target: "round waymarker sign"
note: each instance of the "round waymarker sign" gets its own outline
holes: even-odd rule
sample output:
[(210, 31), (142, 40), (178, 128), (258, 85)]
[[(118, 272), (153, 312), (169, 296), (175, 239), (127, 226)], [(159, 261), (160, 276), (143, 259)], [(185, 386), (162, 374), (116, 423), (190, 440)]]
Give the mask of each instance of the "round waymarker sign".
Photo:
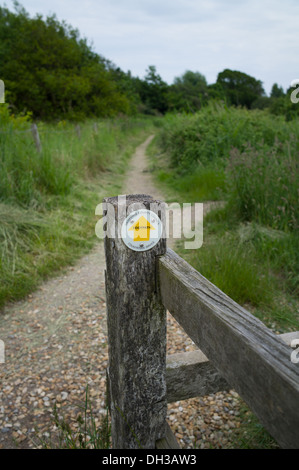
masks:
[(147, 251), (154, 247), (160, 239), (162, 235), (162, 222), (156, 214), (149, 210), (141, 209), (131, 213), (125, 220), (122, 225), (121, 234), (122, 239), (127, 247), (135, 251)]

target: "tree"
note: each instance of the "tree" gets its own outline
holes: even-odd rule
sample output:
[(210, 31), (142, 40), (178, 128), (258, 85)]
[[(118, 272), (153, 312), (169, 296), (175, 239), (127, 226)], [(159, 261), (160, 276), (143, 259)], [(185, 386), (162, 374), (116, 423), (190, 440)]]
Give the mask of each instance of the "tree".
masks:
[(18, 111), (31, 111), (34, 117), (45, 119), (66, 118), (77, 119), (92, 115), (99, 116), (112, 116), (120, 112), (125, 113), (130, 111), (129, 100), (121, 88), (106, 60), (99, 55), (93, 52), (85, 39), (80, 38), (78, 30), (72, 28), (64, 22), (59, 22), (54, 14), (43, 20), (41, 14), (32, 19), (19, 4), (15, 3), (15, 13), (10, 12), (7, 8), (0, 7), (0, 68), (1, 78), (4, 79), (11, 105)]
[(207, 93), (207, 83), (205, 77), (199, 72), (195, 72), (188, 70), (180, 77), (175, 77), (173, 85), (169, 88), (168, 99), (170, 109), (179, 110), (183, 110), (189, 112), (194, 112), (200, 109), (203, 103), (207, 101), (208, 94)]
[(271, 90), (270, 97), (273, 98), (280, 98), (284, 96), (285, 96), (285, 94), (282, 87), (280, 85), (279, 87), (277, 83), (274, 83)]
[(168, 110), (167, 93), (168, 86), (166, 82), (165, 83), (157, 72), (155, 66), (151, 65), (146, 71), (146, 75), (144, 80), (137, 80), (136, 84), (141, 99), (145, 106), (145, 112), (152, 113), (159, 113), (163, 114)]
[(238, 71), (233, 71), (229, 69), (225, 69), (223, 72), (219, 73), (217, 78), (217, 82), (222, 88), (224, 95), (227, 99), (230, 104), (237, 106), (246, 106), (247, 108), (251, 108), (252, 103), (260, 97), (265, 96), (265, 92), (262, 85), (262, 82), (242, 72)]

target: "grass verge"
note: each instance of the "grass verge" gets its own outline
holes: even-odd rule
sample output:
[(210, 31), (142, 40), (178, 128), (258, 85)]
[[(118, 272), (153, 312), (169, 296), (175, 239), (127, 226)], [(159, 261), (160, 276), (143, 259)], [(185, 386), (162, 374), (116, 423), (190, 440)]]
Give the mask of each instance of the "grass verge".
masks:
[(2, 177), (0, 187), (0, 309), (8, 302), (20, 299), (33, 290), (44, 280), (62, 268), (73, 263), (93, 246), (97, 240), (94, 229), (98, 218), (95, 214), (95, 209), (105, 196), (119, 195), (129, 160), (136, 146), (142, 142), (154, 128), (151, 119), (137, 118), (124, 118), (94, 122), (88, 121), (80, 124), (80, 139), (71, 123), (60, 123), (56, 125), (38, 124), (43, 149), (40, 155), (35, 148), (32, 137), (28, 130), (29, 122), (4, 115), (1, 122), (3, 134), (0, 134), (0, 164)]

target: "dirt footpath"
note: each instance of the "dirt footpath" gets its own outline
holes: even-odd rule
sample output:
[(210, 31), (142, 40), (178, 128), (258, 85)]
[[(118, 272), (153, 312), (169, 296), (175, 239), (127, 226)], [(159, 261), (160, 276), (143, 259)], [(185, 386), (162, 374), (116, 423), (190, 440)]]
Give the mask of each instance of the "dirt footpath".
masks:
[[(105, 402), (105, 374), (108, 358), (106, 327), (106, 310), (104, 277), (105, 261), (102, 241), (97, 241), (93, 251), (57, 277), (45, 283), (35, 292), (23, 301), (7, 306), (0, 320), (0, 338), (5, 344), (5, 364), (0, 364), (0, 448), (37, 448), (41, 446), (37, 434), (47, 439), (50, 433), (55, 436), (56, 431), (50, 419), (55, 402), (59, 412), (74, 429), (79, 426), (76, 420), (79, 410), (78, 406), (84, 403), (86, 386), (88, 385), (96, 423), (100, 424), (101, 416), (106, 413)], [(231, 429), (239, 426), (237, 394), (230, 392), (179, 402), (169, 406), (168, 420), (182, 447), (229, 447)], [(137, 148), (132, 160), (122, 194), (142, 193), (163, 199), (163, 195), (154, 185), (147, 169), (145, 150), (153, 135)], [(193, 343), (168, 314), (168, 353), (180, 352), (195, 349)]]

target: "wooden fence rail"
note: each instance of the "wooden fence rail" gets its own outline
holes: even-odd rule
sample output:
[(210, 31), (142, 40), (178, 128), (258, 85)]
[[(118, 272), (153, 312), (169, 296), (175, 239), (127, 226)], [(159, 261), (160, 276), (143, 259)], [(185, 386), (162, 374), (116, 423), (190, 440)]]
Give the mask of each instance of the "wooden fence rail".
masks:
[[(120, 228), (127, 215), (142, 207), (155, 212), (165, 221), (164, 204), (145, 195), (131, 195), (126, 197), (125, 207), (120, 207), (118, 198), (108, 198), (104, 200), (104, 214), (106, 218), (106, 229), (109, 236), (105, 236), (107, 312), (109, 357), (107, 374), (112, 432), (112, 444), (114, 448), (177, 448), (177, 444), (166, 422), (167, 403), (234, 388), (257, 416), (263, 425), (283, 448), (299, 448), (299, 365), (292, 362), (290, 340), (299, 337), (299, 332), (279, 336), (274, 334), (259, 320), (227, 296), (170, 249), (166, 249), (166, 241), (163, 237), (156, 246), (148, 251), (138, 252), (130, 250), (123, 242), (120, 235)], [(170, 312), (198, 347), (198, 351), (176, 354), (166, 357), (166, 309)]]

